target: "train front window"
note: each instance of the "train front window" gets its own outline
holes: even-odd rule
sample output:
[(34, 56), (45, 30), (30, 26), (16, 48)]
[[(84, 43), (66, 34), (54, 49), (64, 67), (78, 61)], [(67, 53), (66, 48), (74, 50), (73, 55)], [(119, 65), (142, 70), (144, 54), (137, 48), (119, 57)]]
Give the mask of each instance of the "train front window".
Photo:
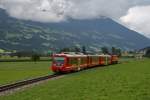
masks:
[(64, 64), (65, 58), (63, 57), (54, 57), (54, 62), (57, 64)]

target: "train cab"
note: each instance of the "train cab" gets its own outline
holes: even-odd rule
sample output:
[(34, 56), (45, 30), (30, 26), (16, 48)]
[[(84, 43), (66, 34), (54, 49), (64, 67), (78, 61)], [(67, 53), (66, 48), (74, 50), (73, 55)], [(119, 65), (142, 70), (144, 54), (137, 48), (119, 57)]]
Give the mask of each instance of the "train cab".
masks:
[(51, 66), (52, 70), (52, 71), (57, 72), (68, 72), (80, 70), (85, 68), (86, 66), (87, 68), (87, 56), (85, 55), (77, 55), (63, 54), (57, 54), (53, 56), (52, 67)]
[(53, 55), (52, 60), (52, 68), (51, 66), (52, 70), (52, 71), (56, 72), (60, 72), (62, 69), (63, 71), (66, 65), (66, 55), (61, 54), (57, 55), (59, 54), (55, 55)]

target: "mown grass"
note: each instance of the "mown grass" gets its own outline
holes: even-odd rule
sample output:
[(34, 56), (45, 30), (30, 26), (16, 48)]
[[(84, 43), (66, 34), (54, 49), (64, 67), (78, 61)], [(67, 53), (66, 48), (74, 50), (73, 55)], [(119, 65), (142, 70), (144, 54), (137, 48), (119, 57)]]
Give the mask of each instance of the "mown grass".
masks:
[(52, 62), (48, 61), (44, 61), (46, 62), (35, 62), (37, 63), (33, 62), (0, 62), (0, 85), (5, 84), (11, 83), (14, 82), (23, 80), (28, 79), (35, 77), (38, 77), (42, 75), (47, 75), (51, 73), (50, 68), (50, 63)]
[(121, 64), (116, 65), (112, 65), (105, 67), (91, 69), (77, 73), (70, 74), (60, 79), (52, 80), (49, 81), (45, 83), (20, 91), (17, 92), (10, 95), (2, 96), (1, 95), (0, 100), (150, 100), (150, 60), (146, 58), (146, 60), (137, 61), (133, 61)]

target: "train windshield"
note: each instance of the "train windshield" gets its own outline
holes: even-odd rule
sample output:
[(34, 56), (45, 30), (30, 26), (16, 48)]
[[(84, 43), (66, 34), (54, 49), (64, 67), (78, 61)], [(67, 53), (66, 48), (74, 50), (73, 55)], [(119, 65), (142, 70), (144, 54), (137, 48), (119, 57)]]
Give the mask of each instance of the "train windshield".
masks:
[(63, 57), (54, 57), (54, 61), (55, 63), (64, 64), (65, 58)]

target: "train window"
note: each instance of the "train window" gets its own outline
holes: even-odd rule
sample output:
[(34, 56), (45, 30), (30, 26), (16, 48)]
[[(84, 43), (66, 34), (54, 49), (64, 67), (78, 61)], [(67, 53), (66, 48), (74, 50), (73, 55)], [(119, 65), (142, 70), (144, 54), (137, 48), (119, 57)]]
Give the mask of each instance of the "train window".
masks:
[(85, 58), (81, 58), (81, 64), (84, 64), (85, 62)]
[(63, 57), (54, 57), (54, 61), (55, 63), (64, 64), (65, 58)]
[(96, 57), (92, 57), (92, 62), (94, 63), (98, 63), (99, 61), (99, 57), (95, 56)]

